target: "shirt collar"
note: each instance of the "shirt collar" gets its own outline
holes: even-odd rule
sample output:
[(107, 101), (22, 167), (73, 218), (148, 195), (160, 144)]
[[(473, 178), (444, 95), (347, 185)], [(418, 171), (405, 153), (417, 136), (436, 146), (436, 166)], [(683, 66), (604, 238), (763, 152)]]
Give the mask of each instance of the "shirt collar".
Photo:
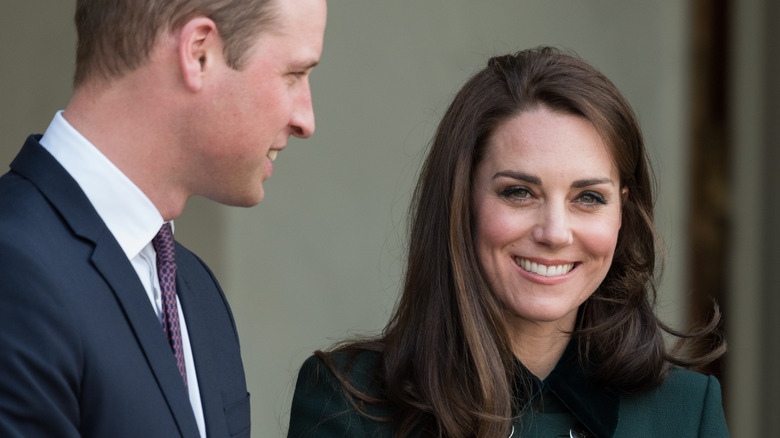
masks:
[[(617, 427), (618, 420), (620, 397), (589, 379), (585, 371), (580, 364), (578, 352), (578, 342), (571, 341), (553, 370), (543, 382), (528, 371), (520, 362), (516, 361), (517, 366), (514, 391), (516, 399), (520, 401), (520, 406), (525, 406), (542, 388), (546, 388), (558, 397), (564, 405), (595, 437), (612, 437)], [(532, 392), (528, 393), (529, 388)]]
[(41, 145), (51, 153), (79, 185), (119, 244), (129, 259), (134, 258), (154, 237), (164, 222), (158, 210), (145, 194), (117, 167), (63, 117), (63, 111), (58, 111), (40, 141)]

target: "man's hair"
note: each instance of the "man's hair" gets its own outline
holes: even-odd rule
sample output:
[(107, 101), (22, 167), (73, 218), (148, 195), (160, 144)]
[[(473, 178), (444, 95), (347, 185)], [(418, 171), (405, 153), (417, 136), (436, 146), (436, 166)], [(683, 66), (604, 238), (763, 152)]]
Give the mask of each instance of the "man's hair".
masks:
[(252, 46), (258, 33), (267, 26), (272, 25), (275, 17), (275, 0), (77, 0), (75, 19), (78, 38), (74, 86), (78, 87), (89, 78), (97, 75), (107, 79), (117, 78), (142, 66), (147, 60), (162, 32), (177, 29), (194, 17), (205, 16), (214, 21), (224, 45), (224, 54), (229, 66), (235, 69), (241, 69), (247, 53)]

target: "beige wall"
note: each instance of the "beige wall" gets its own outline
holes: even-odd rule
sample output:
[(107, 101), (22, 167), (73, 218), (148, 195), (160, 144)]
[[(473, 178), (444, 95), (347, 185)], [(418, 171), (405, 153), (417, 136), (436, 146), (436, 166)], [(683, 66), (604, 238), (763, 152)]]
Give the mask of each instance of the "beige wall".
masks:
[(4, 174), (8, 165), (29, 133), (44, 131), (55, 111), (64, 108), (71, 94), (71, 83), (75, 62), (75, 30), (72, 23), (75, 1), (27, 0), (4, 2), (0, 10), (0, 169)]
[(683, 311), (683, 230), (685, 207), (686, 72), (688, 59), (687, 10), (683, 2), (599, 2), (411, 1), (378, 2), (331, 0), (323, 61), (311, 77), (318, 128), (312, 140), (294, 141), (277, 158), (275, 173), (266, 185), (267, 198), (256, 209), (224, 209), (227, 242), (222, 277), (241, 329), (242, 343), (253, 399), (255, 437), (274, 436), (286, 427), (293, 381), (298, 365), (314, 350), (347, 335), (381, 330), (394, 304), (402, 276), (406, 208), (413, 183), (426, 146), (449, 100), (470, 74), (481, 68), (489, 56), (547, 43), (570, 48), (599, 67), (624, 91), (640, 116), (653, 157), (658, 160), (661, 191), (658, 213), (669, 256), (661, 309), (671, 323), (680, 325)]
[[(177, 238), (197, 251), (214, 268), (230, 299), (239, 328), (252, 400), (254, 438), (280, 436), (286, 431), (291, 393), (298, 365), (313, 351), (345, 336), (380, 330), (391, 311), (402, 279), (406, 207), (424, 150), (449, 100), (468, 76), (483, 66), (489, 56), (547, 43), (574, 50), (606, 73), (630, 99), (643, 126), (659, 180), (658, 217), (668, 256), (660, 309), (670, 324), (683, 325), (683, 304), (685, 189), (689, 44), (689, 11), (686, 1), (539, 1), (399, 0), (393, 1), (331, 0), (323, 61), (311, 77), (318, 130), (310, 141), (293, 139), (276, 161), (275, 175), (266, 183), (266, 198), (258, 208), (242, 209), (223, 207), (195, 198), (177, 223)], [(0, 159), (5, 167), (29, 132), (42, 132), (55, 111), (67, 104), (73, 67), (74, 33), (72, 26), (73, 1), (30, 0), (5, 4), (0, 19)]]

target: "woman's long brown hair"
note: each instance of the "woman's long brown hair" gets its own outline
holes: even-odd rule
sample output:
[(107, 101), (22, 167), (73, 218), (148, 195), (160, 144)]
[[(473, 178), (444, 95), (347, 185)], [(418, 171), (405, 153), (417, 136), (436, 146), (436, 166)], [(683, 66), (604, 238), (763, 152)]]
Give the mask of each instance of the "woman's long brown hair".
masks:
[(671, 364), (692, 368), (710, 362), (725, 352), (725, 342), (714, 347), (706, 357), (683, 358), (682, 349), (666, 350), (663, 331), (693, 343), (717, 329), (719, 314), (704, 328), (690, 333), (680, 333), (664, 325), (654, 313), (656, 262), (661, 259), (653, 218), (653, 183), (641, 132), (633, 111), (616, 87), (601, 73), (577, 57), (549, 48), (540, 48), (494, 58), (462, 87), (440, 123), (420, 176), (409, 213), (410, 232), (406, 275), (401, 298), (385, 330), (379, 337), (339, 344), (335, 351), (379, 351), (382, 356), (375, 373), (386, 391), (381, 401), (352, 388), (347, 371), (337, 369), (324, 352), (316, 352), (334, 371), (352, 400), (394, 407), (392, 418), (400, 438), (421, 430), (427, 435), (454, 438), (507, 436), (518, 407), (513, 405), (511, 388), (515, 360), (504, 324), (502, 307), (486, 281), (475, 252), (473, 211), (471, 198), (473, 176), (489, 137), (502, 122), (532, 108), (544, 106), (552, 110), (584, 117), (592, 123), (608, 146), (619, 171), (621, 186), (628, 189), (622, 212), (622, 224), (612, 265), (603, 283), (581, 307), (573, 337), (579, 340), (581, 354), (588, 357), (588, 374), (609, 389), (621, 393), (637, 393), (661, 384)]

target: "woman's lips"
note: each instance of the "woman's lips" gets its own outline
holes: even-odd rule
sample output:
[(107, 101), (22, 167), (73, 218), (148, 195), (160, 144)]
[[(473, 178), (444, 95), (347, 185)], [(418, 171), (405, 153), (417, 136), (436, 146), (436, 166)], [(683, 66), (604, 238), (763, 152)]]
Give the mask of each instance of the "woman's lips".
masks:
[(530, 273), (546, 277), (551, 277), (564, 275), (570, 272), (574, 268), (575, 263), (552, 264), (547, 265), (526, 259), (517, 257), (515, 257), (514, 262), (522, 269)]

